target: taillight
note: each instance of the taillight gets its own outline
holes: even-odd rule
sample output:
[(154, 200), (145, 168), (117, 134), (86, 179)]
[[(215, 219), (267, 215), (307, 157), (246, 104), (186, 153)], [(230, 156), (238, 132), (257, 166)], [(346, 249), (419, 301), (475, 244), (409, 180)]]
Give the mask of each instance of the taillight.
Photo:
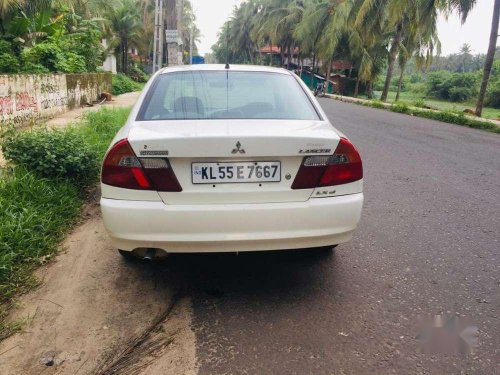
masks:
[(105, 184), (128, 189), (165, 191), (180, 192), (182, 189), (167, 159), (165, 158), (137, 158), (126, 138), (117, 142), (109, 151), (105, 157), (102, 168), (101, 181)]
[(304, 189), (345, 184), (362, 179), (363, 175), (361, 158), (355, 147), (346, 138), (341, 138), (339, 143), (333, 155), (317, 156), (309, 156), (304, 158), (299, 170), (292, 185), (292, 189)]

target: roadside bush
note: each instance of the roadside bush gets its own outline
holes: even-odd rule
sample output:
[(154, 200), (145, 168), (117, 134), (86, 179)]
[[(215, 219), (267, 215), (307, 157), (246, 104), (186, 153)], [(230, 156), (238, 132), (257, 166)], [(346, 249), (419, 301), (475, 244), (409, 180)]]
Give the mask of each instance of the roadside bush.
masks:
[(416, 107), (420, 108), (424, 108), (426, 107), (426, 103), (425, 103), (424, 99), (419, 99), (417, 100), (412, 104)]
[(21, 54), (21, 59), (24, 65), (33, 66), (40, 65), (53, 72), (57, 71), (57, 65), (61, 58), (62, 52), (59, 46), (52, 42), (48, 41), (37, 44), (32, 47), (24, 49)]
[(40, 64), (36, 64), (29, 62), (21, 65), (21, 72), (28, 73), (34, 73), (41, 74), (50, 73), (50, 70)]
[(123, 74), (115, 74), (112, 78), (112, 95), (119, 95), (130, 92), (136, 91), (140, 91), (142, 88), (142, 86), (130, 78)]
[(500, 133), (500, 127), (490, 122), (482, 121), (466, 116), (462, 113), (457, 113), (446, 111), (427, 111), (415, 109), (411, 113), (416, 116), (421, 117), (432, 119), (440, 121), (474, 128), (486, 130), (496, 133)]
[(68, 130), (58, 131), (39, 130), (28, 132), (16, 132), (6, 136), (2, 143), (2, 148), (5, 158), (16, 165), (21, 166), (43, 177), (67, 179), (80, 186), (85, 186), (95, 180), (99, 170), (99, 159), (96, 152), (87, 144), (83, 138), (77, 135), (75, 131)]
[(375, 108), (384, 108), (384, 106), (381, 101), (377, 99), (378, 100), (372, 100), (371, 102), (371, 106)]
[(409, 91), (416, 94), (425, 95), (427, 92), (427, 87), (426, 83), (422, 82), (418, 82), (416, 83), (410, 83), (408, 86), (408, 91)]
[(472, 98), (474, 95), (474, 89), (470, 87), (465, 87), (461, 86), (463, 87), (452, 87), (450, 88), (448, 93), (449, 97), (450, 100), (454, 102), (460, 102), (465, 101)]
[[(22, 70), (26, 72), (36, 72), (34, 73), (44, 72), (82, 73), (87, 71), (86, 61), (84, 57), (72, 51), (71, 46), (60, 41), (56, 42), (51, 40), (47, 40), (32, 47), (23, 49), (21, 53)], [(61, 48), (66, 46), (68, 50)]]
[(132, 65), (129, 69), (129, 75), (134, 81), (144, 83), (148, 81), (149, 77), (141, 68), (135, 65)]
[(479, 86), (480, 77), (477, 72), (471, 73), (451, 73), (447, 71), (437, 71), (429, 74), (427, 81), (428, 87), (427, 94), (441, 99), (454, 101), (454, 102), (470, 100), (477, 95)]
[(17, 73), (19, 70), (19, 62), (17, 56), (13, 52), (13, 48), (11, 43), (5, 40), (0, 39), (0, 73)]
[(399, 113), (410, 113), (410, 109), (406, 103), (402, 102), (396, 102), (390, 107), (391, 111)]
[(427, 94), (438, 98), (442, 97), (443, 91), (444, 82), (451, 77), (452, 73), (448, 71), (435, 71), (428, 74), (427, 79)]
[(385, 77), (382, 75), (378, 75), (373, 83), (373, 90), (376, 91), (382, 91), (384, 86)]
[(486, 102), (486, 105), (495, 108), (500, 108), (500, 79), (495, 82), (490, 82), (490, 84), (488, 90)]
[(411, 84), (419, 83), (423, 81), (423, 77), (421, 73), (414, 73), (410, 75), (408, 79)]
[(86, 65), (84, 57), (72, 52), (65, 52), (67, 53), (62, 53), (59, 59), (56, 64), (56, 68), (58, 72), (69, 73), (81, 73), (86, 72)]
[[(64, 35), (61, 39), (60, 44), (63, 51), (67, 55), (70, 51), (82, 58), (84, 67), (82, 71), (95, 72), (100, 68), (105, 58), (104, 48), (101, 42), (102, 37), (101, 28), (98, 20), (82, 20), (79, 25), (79, 29), (74, 33)], [(77, 66), (81, 69), (81, 65)]]
[(19, 72), (19, 62), (17, 57), (12, 54), (8, 53), (1, 53), (0, 56), (0, 73), (15, 73)]

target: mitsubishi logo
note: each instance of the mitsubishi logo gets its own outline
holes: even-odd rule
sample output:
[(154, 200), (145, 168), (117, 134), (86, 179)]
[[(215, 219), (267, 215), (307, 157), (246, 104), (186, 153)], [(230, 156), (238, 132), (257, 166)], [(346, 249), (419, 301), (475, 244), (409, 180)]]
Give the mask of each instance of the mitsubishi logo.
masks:
[(238, 154), (236, 153), (245, 154), (245, 150), (242, 148), (241, 147), (241, 143), (238, 141), (236, 144), (236, 149), (235, 147), (232, 151), (232, 154)]

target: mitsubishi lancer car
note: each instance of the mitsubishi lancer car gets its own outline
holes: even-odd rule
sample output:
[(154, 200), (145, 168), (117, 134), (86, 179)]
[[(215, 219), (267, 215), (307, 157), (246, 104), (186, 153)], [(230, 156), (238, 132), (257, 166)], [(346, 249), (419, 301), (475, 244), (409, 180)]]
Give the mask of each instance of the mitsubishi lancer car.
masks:
[(190, 65), (162, 69), (150, 79), (125, 124), (114, 138), (103, 162), (101, 179), (102, 187), (101, 209), (105, 226), (114, 245), (122, 255), (150, 258), (172, 253), (233, 252), (309, 248), (330, 248), (350, 240), (360, 219), (363, 200), (362, 186), (363, 176), (362, 161), (354, 145), (332, 125), (308, 88), (295, 74), (284, 69), (259, 66), (223, 65)]

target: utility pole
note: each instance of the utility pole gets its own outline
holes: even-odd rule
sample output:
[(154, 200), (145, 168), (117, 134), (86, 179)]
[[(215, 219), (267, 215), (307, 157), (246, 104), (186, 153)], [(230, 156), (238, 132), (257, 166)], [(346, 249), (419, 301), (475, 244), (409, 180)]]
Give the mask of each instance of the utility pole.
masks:
[(163, 56), (163, 44), (164, 29), (163, 5), (163, 0), (155, 0), (155, 11), (154, 36), (153, 55), (153, 59), (152, 74), (162, 68)]
[(189, 44), (190, 42), (189, 49), (189, 65), (193, 64), (192, 63), (193, 51), (193, 31), (191, 26), (190, 29), (190, 35)]
[[(167, 10), (166, 18), (166, 30), (177, 30), (177, 21), (178, 13), (176, 7), (176, 0), (166, 0), (166, 12)], [(167, 40), (167, 57), (168, 65), (171, 66), (178, 65), (178, 42), (176, 41), (174, 42)]]

